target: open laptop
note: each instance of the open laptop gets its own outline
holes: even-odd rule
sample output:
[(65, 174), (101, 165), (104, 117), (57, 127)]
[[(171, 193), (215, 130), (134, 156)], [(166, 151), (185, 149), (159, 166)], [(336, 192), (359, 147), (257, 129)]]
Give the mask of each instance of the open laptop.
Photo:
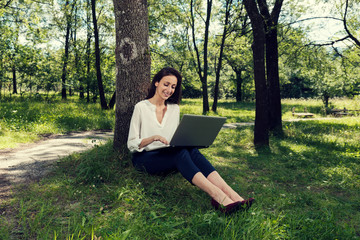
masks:
[(222, 127), (226, 120), (226, 117), (218, 117), (198, 115), (184, 114), (169, 144), (172, 147), (193, 147), (204, 148), (208, 147), (212, 144)]

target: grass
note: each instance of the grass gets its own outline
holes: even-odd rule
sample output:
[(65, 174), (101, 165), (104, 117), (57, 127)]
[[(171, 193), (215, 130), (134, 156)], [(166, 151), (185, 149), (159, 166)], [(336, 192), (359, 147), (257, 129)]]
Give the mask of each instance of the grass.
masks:
[[(223, 129), (211, 148), (200, 150), (211, 161), (228, 183), (244, 197), (256, 197), (256, 202), (250, 210), (226, 216), (212, 209), (210, 205), (210, 198), (204, 193), (184, 180), (178, 173), (164, 177), (152, 176), (135, 171), (131, 165), (129, 155), (126, 150), (119, 153), (113, 152), (111, 142), (97, 147), (85, 153), (72, 155), (59, 161), (54, 171), (41, 181), (17, 186), (11, 199), (0, 206), (0, 239), (101, 239), (163, 239), (360, 239), (360, 117), (347, 117), (345, 118), (284, 123), (285, 138), (271, 137), (271, 152), (257, 152), (252, 144), (253, 132), (252, 126), (235, 129)], [(182, 113), (198, 113), (199, 100), (186, 100), (181, 108)], [(230, 119), (237, 119), (236, 114), (241, 114), (240, 105), (234, 104), (234, 114), (230, 108), (221, 107), (222, 113)], [(220, 103), (230, 107), (231, 101)], [(289, 107), (297, 102), (290, 102)]]
[(61, 101), (58, 97), (50, 100), (41, 97), (33, 98), (25, 98), (13, 96), (11, 99), (2, 99), (0, 107), (0, 149), (17, 147), (21, 143), (33, 142), (39, 139), (44, 135), (53, 134), (60, 134), (74, 131), (78, 131), (102, 129), (112, 129), (114, 125), (114, 111), (101, 111), (99, 104), (89, 104), (74, 100), (74, 98), (66, 101)]

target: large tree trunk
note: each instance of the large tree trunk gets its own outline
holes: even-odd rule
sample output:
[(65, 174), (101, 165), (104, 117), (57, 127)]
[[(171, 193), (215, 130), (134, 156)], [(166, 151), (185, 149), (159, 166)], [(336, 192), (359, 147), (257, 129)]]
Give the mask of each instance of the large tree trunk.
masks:
[(258, 0), (260, 12), (261, 12), (265, 26), (266, 50), (266, 60), (267, 80), (268, 84), (269, 104), (269, 130), (278, 135), (282, 135), (282, 121), (281, 102), (279, 77), (278, 54), (277, 27), (279, 16), (282, 6), (283, 0), (276, 0), (274, 7), (271, 14), (265, 0)]
[(132, 114), (134, 106), (137, 102), (145, 98), (150, 82), (150, 68), (151, 62), (148, 41), (148, 13), (146, 0), (113, 0), (114, 4), (116, 32), (116, 67), (117, 71), (116, 78), (116, 106), (115, 111), (116, 115), (114, 137), (114, 148), (118, 150), (127, 143), (128, 133)]
[(226, 6), (225, 19), (223, 33), (220, 47), (220, 51), (218, 63), (216, 70), (215, 88), (214, 91), (214, 101), (212, 107), (212, 111), (215, 112), (217, 111), (217, 106), (219, 90), (220, 74), (222, 68), (223, 52), (228, 31), (227, 32), (229, 19), (230, 15), (230, 12), (232, 4), (232, 0), (226, 0)]
[(101, 108), (104, 109), (108, 109), (107, 103), (105, 97), (102, 79), (101, 68), (100, 50), (99, 45), (99, 37), (97, 24), (96, 11), (96, 0), (91, 0), (92, 10), (93, 23), (94, 29), (95, 49), (95, 64), (97, 76), (98, 87), (100, 98)]
[(274, 26), (266, 35), (266, 55), (267, 77), (268, 84), (269, 102), (269, 130), (273, 132), (274, 134), (279, 135), (283, 135), (282, 124), (281, 97), (280, 92), (279, 74), (278, 55), (277, 30)]
[(268, 95), (266, 79), (265, 72), (265, 32), (264, 25), (261, 14), (259, 12), (255, 0), (244, 0), (245, 7), (251, 21), (253, 32), (253, 38), (254, 38), (252, 46), (254, 67), (254, 71), (256, 103), (256, 111), (254, 133), (254, 143), (256, 147), (269, 146), (269, 140), (268, 117)]

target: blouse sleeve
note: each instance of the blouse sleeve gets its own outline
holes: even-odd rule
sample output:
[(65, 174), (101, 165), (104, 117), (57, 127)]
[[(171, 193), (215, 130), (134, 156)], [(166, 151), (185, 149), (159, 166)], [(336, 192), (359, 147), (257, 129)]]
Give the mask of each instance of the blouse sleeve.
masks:
[(139, 105), (135, 105), (134, 111), (131, 119), (130, 124), (128, 139), (127, 144), (128, 148), (132, 153), (136, 152), (140, 152), (144, 150), (142, 149), (144, 148), (140, 149), (139, 146), (142, 140), (140, 137), (141, 121), (141, 112), (139, 107), (137, 106)]

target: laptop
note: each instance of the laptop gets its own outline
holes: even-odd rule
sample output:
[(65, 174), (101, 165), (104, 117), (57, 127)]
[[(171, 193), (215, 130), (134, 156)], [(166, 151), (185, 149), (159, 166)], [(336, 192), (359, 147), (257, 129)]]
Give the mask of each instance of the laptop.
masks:
[(226, 120), (226, 117), (219, 117), (187, 114), (184, 114), (172, 138), (168, 144), (172, 147), (189, 147), (206, 148), (210, 146), (213, 142), (221, 129)]

